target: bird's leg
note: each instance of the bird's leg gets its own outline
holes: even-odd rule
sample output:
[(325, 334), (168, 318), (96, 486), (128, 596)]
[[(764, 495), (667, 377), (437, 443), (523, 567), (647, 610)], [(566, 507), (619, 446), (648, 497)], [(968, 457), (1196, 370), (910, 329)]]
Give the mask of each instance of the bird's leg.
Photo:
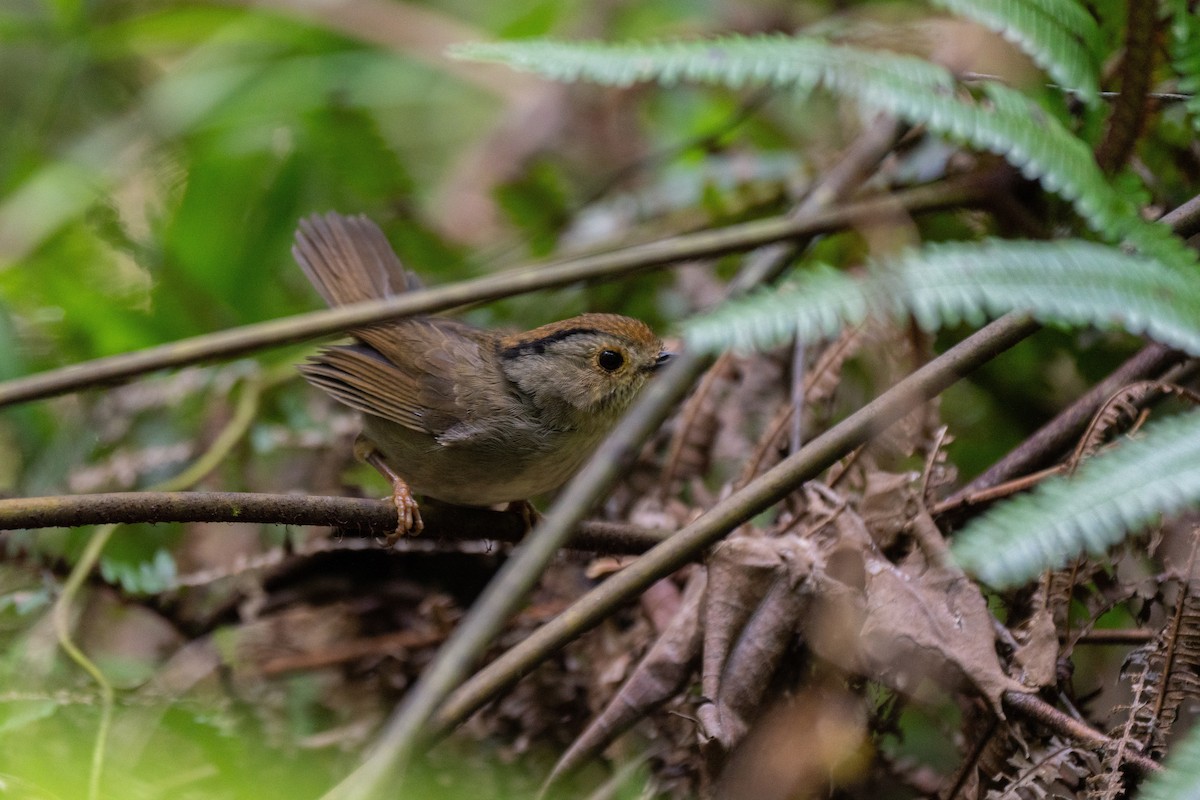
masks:
[(375, 468), (392, 485), (392, 501), (397, 511), (398, 521), (397, 529), (384, 542), (389, 545), (399, 538), (408, 535), (419, 535), (424, 527), (417, 503), (407, 483), (388, 465), (372, 442), (360, 435), (355, 442), (355, 456)]
[(542, 518), (540, 514), (528, 500), (520, 500), (509, 502), (506, 508), (506, 512), (519, 514), (525, 526), (524, 533), (529, 533)]

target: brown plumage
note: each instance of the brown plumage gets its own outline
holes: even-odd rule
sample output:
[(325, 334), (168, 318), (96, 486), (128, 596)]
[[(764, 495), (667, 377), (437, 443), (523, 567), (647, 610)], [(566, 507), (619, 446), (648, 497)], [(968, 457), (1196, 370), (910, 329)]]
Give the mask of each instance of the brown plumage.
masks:
[[(308, 380), (364, 415), (361, 454), (393, 481), (402, 528), (421, 529), (410, 490), (453, 504), (484, 505), (523, 500), (559, 486), (572, 475), (625, 410), (650, 373), (667, 360), (660, 341), (643, 322), (613, 314), (586, 314), (521, 333), (502, 334), (444, 318), (412, 317), (352, 331), (358, 343), (327, 348), (299, 368)], [(396, 295), (420, 284), (403, 268), (380, 230), (366, 218), (330, 214), (302, 219), (292, 253), (319, 293), (333, 306)]]

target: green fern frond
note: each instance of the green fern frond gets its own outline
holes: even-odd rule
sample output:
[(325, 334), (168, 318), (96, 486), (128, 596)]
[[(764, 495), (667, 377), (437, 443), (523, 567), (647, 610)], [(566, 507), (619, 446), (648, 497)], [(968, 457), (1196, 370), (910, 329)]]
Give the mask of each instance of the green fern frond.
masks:
[(1099, 556), (1130, 532), (1139, 529), (1161, 514), (1169, 514), (1200, 504), (1200, 413), (1188, 413), (1148, 426), (1144, 436), (1085, 463), (1073, 478), (1050, 478), (1028, 494), (1013, 498), (971, 523), (955, 537), (951, 552), (960, 565), (988, 584), (998, 588), (1019, 586), (1047, 569), (1060, 567), (1084, 552)]
[(1192, 800), (1200, 796), (1200, 726), (1196, 726), (1173, 747), (1165, 762), (1165, 769), (1161, 772), (1150, 776), (1137, 796), (1141, 800)]
[(606, 85), (625, 86), (650, 80), (667, 86), (684, 80), (735, 87), (766, 85), (782, 88), (834, 85), (841, 70), (866, 74), (888, 73), (916, 86), (952, 91), (956, 82), (947, 70), (930, 62), (880, 51), (870, 51), (831, 44), (821, 39), (772, 34), (751, 36), (726, 36), (708, 40), (613, 44), (598, 42), (563, 42), (548, 40), (468, 43), (451, 48), (450, 55), (471, 60), (500, 63), (560, 81), (588, 80)]
[(776, 290), (757, 290), (747, 297), (724, 304), (708, 314), (689, 320), (684, 327), (684, 336), (690, 348), (712, 352), (732, 348), (745, 351), (767, 348), (794, 338), (807, 342), (833, 338), (844, 328), (860, 324), (870, 313), (880, 314), (873, 294), (860, 282), (826, 264), (817, 264), (801, 273)]
[(978, 325), (988, 316), (1020, 310), (1042, 321), (1106, 326), (1115, 324), (1200, 355), (1200, 279), (1192, 273), (1171, 269), (1156, 261), (1127, 254), (1118, 249), (1084, 241), (1034, 242), (996, 240), (982, 243), (930, 245), (873, 268), (865, 280), (856, 280), (827, 268), (808, 270), (775, 291), (761, 291), (687, 324), (684, 332), (690, 346), (705, 350), (768, 347), (796, 336), (805, 341), (831, 337), (843, 326), (858, 324), (869, 312), (894, 320), (911, 313), (926, 330), (963, 321)]
[(1061, 21), (1062, 26), (1076, 35), (1085, 44), (1092, 60), (1098, 63), (1103, 60), (1105, 49), (1103, 34), (1099, 25), (1084, 3), (1074, 0), (1027, 0), (1028, 4), (1053, 19)]
[[(1044, 0), (1036, 4), (1024, 0), (934, 0), (934, 4), (954, 13), (971, 19), (996, 32), (1025, 52), (1058, 83), (1076, 92), (1085, 103), (1093, 106), (1099, 103), (1099, 87), (1097, 81), (1098, 64), (1081, 37), (1094, 33), (1098, 41), (1099, 30), (1091, 16), (1074, 0)], [(1086, 26), (1085, 19), (1090, 23), (1090, 28), (1073, 26)]]
[(462, 46), (452, 51), (459, 56), (504, 63), (560, 80), (588, 79), (612, 86), (648, 80), (670, 83), (687, 80), (737, 87), (754, 84), (810, 89), (819, 86), (884, 112), (1007, 159), (1027, 176), (1070, 201), (1091, 229), (1112, 242), (1127, 242), (1148, 256), (1185, 269), (1195, 265), (1195, 255), (1165, 227), (1144, 221), (1129, 198), (1113, 188), (1096, 164), (1088, 146), (1021, 93), (995, 83), (985, 84), (978, 100), (959, 92), (953, 76), (941, 67), (913, 57), (832, 44), (815, 38), (760, 37), (726, 37), (709, 41), (611, 45), (595, 43), (572, 44), (544, 41), (481, 43)]

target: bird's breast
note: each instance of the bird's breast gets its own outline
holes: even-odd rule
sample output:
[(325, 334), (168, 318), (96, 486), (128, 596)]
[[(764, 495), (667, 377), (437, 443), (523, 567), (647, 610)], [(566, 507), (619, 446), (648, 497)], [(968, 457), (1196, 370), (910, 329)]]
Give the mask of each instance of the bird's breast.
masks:
[(577, 471), (591, 454), (604, 434), (602, 430), (539, 431), (538, 435), (504, 439), (490, 438), (451, 444), (440, 443), (434, 436), (399, 428), (386, 421), (365, 417), (363, 434), (373, 442), (390, 466), (407, 482), (415, 493), (456, 505), (484, 506), (527, 499), (559, 487)]

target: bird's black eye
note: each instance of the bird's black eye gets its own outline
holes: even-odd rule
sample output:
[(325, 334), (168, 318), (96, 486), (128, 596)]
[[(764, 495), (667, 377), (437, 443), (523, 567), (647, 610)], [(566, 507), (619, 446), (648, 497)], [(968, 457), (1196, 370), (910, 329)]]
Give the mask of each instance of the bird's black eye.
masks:
[(624, 356), (619, 352), (612, 350), (603, 350), (598, 357), (598, 364), (605, 370), (609, 372), (614, 372), (622, 367), (625, 361)]

